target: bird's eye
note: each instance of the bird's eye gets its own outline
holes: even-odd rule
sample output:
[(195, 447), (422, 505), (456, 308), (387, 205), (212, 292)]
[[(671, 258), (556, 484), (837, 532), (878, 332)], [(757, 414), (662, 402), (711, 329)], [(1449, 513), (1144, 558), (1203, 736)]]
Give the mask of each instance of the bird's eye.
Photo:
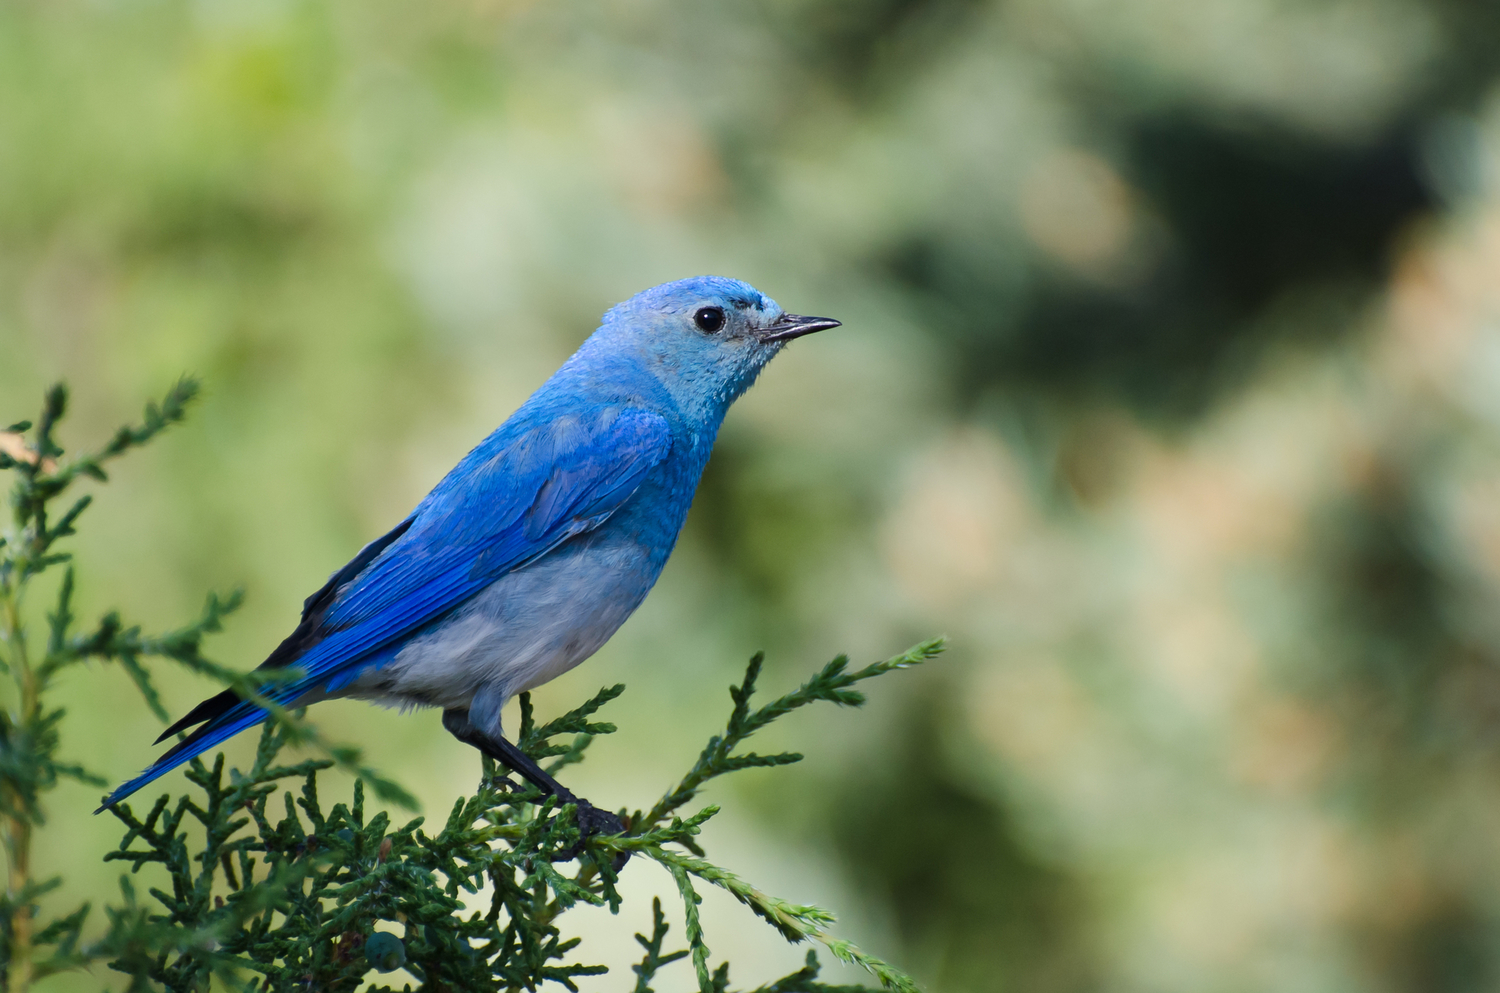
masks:
[(697, 327), (706, 333), (712, 334), (716, 332), (723, 326), (725, 319), (725, 314), (722, 308), (716, 307), (702, 307), (694, 315), (694, 320)]

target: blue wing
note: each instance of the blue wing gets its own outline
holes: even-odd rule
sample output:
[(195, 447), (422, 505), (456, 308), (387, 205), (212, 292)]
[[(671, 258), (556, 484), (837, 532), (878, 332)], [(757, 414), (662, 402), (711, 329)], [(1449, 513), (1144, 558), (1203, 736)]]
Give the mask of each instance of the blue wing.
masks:
[[(302, 623), (261, 667), (295, 666), (303, 674), (293, 682), (267, 684), (260, 692), (285, 706), (314, 691), (339, 688), (392, 653), (405, 639), (514, 569), (521, 568), (572, 537), (597, 527), (624, 504), (672, 448), (670, 427), (661, 415), (633, 407), (610, 406), (585, 413), (570, 413), (529, 425), (508, 422), (467, 456), (396, 530), (368, 546), (305, 603)], [(208, 722), (106, 798), (101, 811), (178, 765), (264, 719), (265, 711), (227, 691), (201, 704), (162, 737), (203, 721)]]

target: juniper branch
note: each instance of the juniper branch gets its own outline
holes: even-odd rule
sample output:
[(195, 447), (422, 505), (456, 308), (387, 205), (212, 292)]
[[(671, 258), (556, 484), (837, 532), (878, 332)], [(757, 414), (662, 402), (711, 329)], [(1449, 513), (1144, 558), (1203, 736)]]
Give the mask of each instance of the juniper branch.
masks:
[(649, 939), (637, 932), (635, 939), (645, 950), (645, 954), (639, 964), (631, 966), (638, 980), (631, 993), (654, 993), (650, 983), (662, 967), (689, 955), (690, 950), (685, 949), (663, 954), (662, 948), (666, 935), (670, 929), (666, 922), (659, 897), (653, 897), (652, 910), (652, 934)]
[[(125, 803), (117, 811), (127, 833), (113, 859), (167, 873), (172, 885), (149, 891), (166, 913), (154, 918), (115, 916), (114, 966), (184, 990), (213, 976), (257, 974), (272, 988), (353, 989), (373, 963), (399, 960), (429, 988), (531, 991), (550, 981), (572, 991), (581, 977), (601, 974), (604, 968), (571, 960), (578, 940), (562, 938), (555, 919), (577, 904), (620, 906), (611, 861), (622, 850), (642, 852), (668, 869), (684, 902), (687, 949), (663, 953), (667, 928), (659, 900), (654, 905), (651, 937), (637, 936), (646, 954), (636, 968), (636, 993), (647, 993), (661, 966), (690, 958), (700, 993), (728, 993), (728, 963), (712, 968), (699, 910), (698, 882), (722, 887), (792, 941), (816, 940), (843, 960), (861, 965), (892, 991), (914, 991), (910, 980), (878, 959), (829, 934), (830, 913), (772, 897), (705, 858), (680, 852), (718, 810), (713, 806), (628, 835), (584, 838), (575, 868), (567, 871), (555, 859), (581, 847), (576, 819), (556, 798), (494, 789), (487, 778), (476, 795), (456, 801), (436, 837), (423, 833), (421, 818), (394, 830), (385, 814), (366, 817), (362, 782), (355, 781), (353, 804), (324, 809), (315, 779), (329, 759), (281, 767), (275, 756), (296, 738), (292, 729), (275, 723), (266, 726), (249, 773), (226, 772), (222, 756), (210, 768), (195, 762), (188, 776), (204, 799), (162, 797), (145, 818), (137, 818)], [(815, 956), (800, 970), (759, 989), (758, 993), (851, 993), (858, 988), (819, 984)], [(524, 723), (534, 747), (548, 747), (547, 733), (576, 731), (603, 702), (598, 698), (539, 728), (528, 708)], [(488, 912), (463, 914), (460, 894), (477, 892), (486, 882), (494, 888)], [(284, 815), (278, 822), (269, 808), (281, 780), (301, 779), (301, 796), (283, 793)], [(198, 824), (205, 840), (195, 849), (184, 834), (189, 821)], [(141, 950), (152, 941), (159, 950), (153, 959)]]
[[(660, 847), (642, 849), (644, 854), (666, 867), (677, 881), (686, 903), (691, 886), (684, 887), (684, 880), (691, 875), (724, 889), (794, 943), (810, 938), (822, 943), (834, 956), (847, 963), (860, 966), (880, 981), (884, 989), (900, 993), (920, 993), (914, 981), (883, 961), (860, 950), (851, 942), (831, 936), (824, 930), (836, 920), (832, 914), (815, 906), (794, 904), (764, 893), (730, 872), (699, 858), (682, 855)], [(687, 912), (696, 920), (696, 909)]]
[(857, 683), (894, 670), (918, 665), (940, 654), (947, 643), (943, 637), (923, 642), (896, 656), (867, 666), (854, 672), (847, 672), (848, 658), (841, 654), (797, 689), (752, 712), (749, 707), (764, 660), (763, 652), (751, 658), (742, 684), (729, 688), (734, 705), (725, 732), (712, 738), (689, 773), (644, 816), (633, 821), (636, 830), (656, 825), (668, 814), (692, 800), (709, 780), (740, 769), (791, 764), (801, 760), (799, 752), (764, 756), (753, 753), (735, 755), (734, 750), (747, 738), (773, 721), (797, 709), (819, 701), (828, 701), (844, 706), (861, 706), (865, 699), (862, 694), (849, 688)]
[(708, 968), (709, 950), (705, 942), (698, 909), (702, 899), (693, 886), (689, 874), (682, 867), (663, 861), (678, 887), (684, 907), (686, 934), (700, 993), (714, 993), (712, 980)]
[(562, 746), (551, 744), (550, 739), (561, 734), (570, 734), (591, 736), (613, 733), (616, 729), (615, 725), (605, 722), (592, 723), (587, 719), (606, 704), (621, 695), (625, 688), (623, 684), (602, 688), (587, 702), (540, 727), (534, 725), (529, 692), (520, 694), (520, 703), (522, 715), (521, 728), (516, 745), (534, 759), (564, 755), (576, 749), (580, 752), (585, 745)]

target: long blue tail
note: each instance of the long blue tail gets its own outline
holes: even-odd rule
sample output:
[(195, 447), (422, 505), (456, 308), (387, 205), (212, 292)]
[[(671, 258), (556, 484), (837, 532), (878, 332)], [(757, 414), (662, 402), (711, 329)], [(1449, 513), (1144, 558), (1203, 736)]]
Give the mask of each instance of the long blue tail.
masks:
[(107, 796), (95, 813), (99, 813), (119, 802), (153, 781), (209, 749), (246, 729), (263, 722), (267, 715), (261, 707), (242, 701), (219, 716), (205, 724), (167, 752), (138, 776), (122, 784)]

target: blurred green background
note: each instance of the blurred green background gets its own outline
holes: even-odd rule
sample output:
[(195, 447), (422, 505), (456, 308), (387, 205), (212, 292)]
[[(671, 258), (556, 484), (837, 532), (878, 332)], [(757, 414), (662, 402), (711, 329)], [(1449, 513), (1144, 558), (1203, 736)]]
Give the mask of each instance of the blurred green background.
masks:
[[(843, 933), (913, 972), (931, 991), (1451, 993), (1500, 989), (1500, 7), (1482, 0), (636, 0), (591, 4), (497, 0), (21, 0), (0, 6), (0, 419), (27, 417), (53, 379), (74, 387), (73, 444), (93, 443), (186, 371), (207, 384), (191, 423), (118, 467), (78, 540), (84, 605), (166, 628), (192, 615), (206, 590), (245, 586), (250, 599), (210, 654), (248, 669), (293, 625), (302, 597), (407, 509), (565, 358), (611, 304), (661, 280), (713, 272), (746, 278), (793, 311), (840, 317), (846, 327), (796, 344), (732, 412), (675, 557), (645, 607), (597, 657), (537, 695), (552, 713), (617, 680), (630, 686), (573, 785), (603, 806), (644, 806), (689, 764), (730, 705), (724, 690), (754, 649), (770, 651), (767, 690), (784, 688), (839, 650), (867, 662), (941, 630), (955, 645), (942, 662), (877, 683), (867, 711), (801, 715), (767, 742), (809, 753), (802, 767), (745, 776), (707, 837), (711, 854), (774, 892), (841, 910)], [(337, 702), (315, 711), (333, 737), (358, 741), (438, 817), (478, 779), (475, 755), (440, 731), (438, 717)], [(147, 763), (158, 726), (118, 671), (73, 675), (66, 753), (118, 781)], [(63, 900), (110, 895), (115, 821), (89, 816), (97, 790), (56, 793), (38, 859), (68, 873)], [(801, 958), (731, 902), (709, 900), (708, 943), (746, 987), (781, 974)], [(579, 912), (585, 958), (624, 966), (650, 911), (640, 900), (621, 917)], [(167, 694), (178, 713), (213, 688), (177, 678)], [(641, 898), (672, 884), (633, 864), (625, 882)], [(56, 979), (51, 990), (98, 989), (105, 974)], [(585, 989), (626, 989), (627, 972)]]

